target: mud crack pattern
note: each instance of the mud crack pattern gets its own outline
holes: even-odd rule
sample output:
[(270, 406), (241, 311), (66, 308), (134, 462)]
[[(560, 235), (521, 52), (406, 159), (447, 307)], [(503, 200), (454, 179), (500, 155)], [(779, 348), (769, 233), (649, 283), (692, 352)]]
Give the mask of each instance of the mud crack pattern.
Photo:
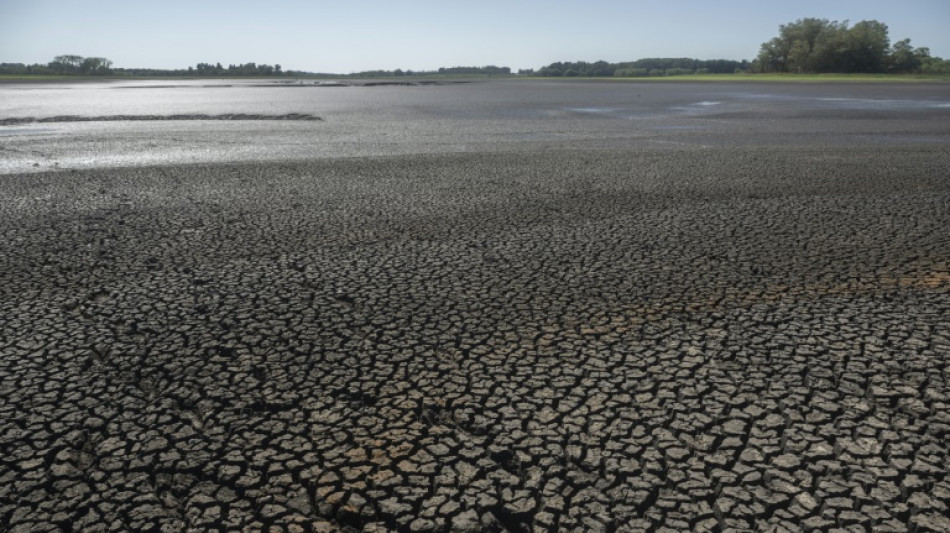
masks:
[(749, 530), (948, 531), (950, 412), (950, 158), (946, 152), (891, 148), (847, 153), (763, 150), (498, 154), (368, 159), (279, 165), (201, 166), (7, 176), (0, 184), (0, 526), (6, 531), (528, 531)]

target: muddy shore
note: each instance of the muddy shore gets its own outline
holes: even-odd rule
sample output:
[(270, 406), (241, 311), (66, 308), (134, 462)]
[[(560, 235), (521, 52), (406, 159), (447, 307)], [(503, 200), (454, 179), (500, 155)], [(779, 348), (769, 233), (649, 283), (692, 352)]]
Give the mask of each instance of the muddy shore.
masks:
[(0, 184), (0, 529), (12, 531), (246, 530), (329, 531), (632, 531), (657, 527), (698, 531), (853, 527), (890, 531), (950, 530), (950, 150), (933, 145), (841, 149), (593, 150), (385, 157), (278, 164), (197, 165), (5, 175)]

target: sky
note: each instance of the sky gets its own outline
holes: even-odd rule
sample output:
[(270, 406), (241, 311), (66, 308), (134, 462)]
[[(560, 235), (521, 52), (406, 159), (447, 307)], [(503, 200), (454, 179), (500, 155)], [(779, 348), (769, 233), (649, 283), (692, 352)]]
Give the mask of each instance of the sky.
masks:
[(0, 62), (47, 63), (57, 55), (70, 54), (110, 58), (116, 67), (185, 68), (201, 62), (229, 64), (257, 63), (280, 64), (284, 70), (342, 73), (379, 69), (432, 70), (442, 67), (498, 65), (515, 69), (536, 68), (558, 61), (626, 61), (649, 57), (688, 57), (702, 59), (754, 59), (762, 43), (777, 35), (779, 25), (807, 17), (856, 22), (872, 18), (888, 25), (892, 42), (909, 37), (913, 46), (930, 48), (932, 55), (950, 59), (950, 0), (797, 0), (786, 2), (755, 0), (681, 0), (651, 1), (629, 0), (277, 0), (259, 1), (235, 0), (0, 0)]

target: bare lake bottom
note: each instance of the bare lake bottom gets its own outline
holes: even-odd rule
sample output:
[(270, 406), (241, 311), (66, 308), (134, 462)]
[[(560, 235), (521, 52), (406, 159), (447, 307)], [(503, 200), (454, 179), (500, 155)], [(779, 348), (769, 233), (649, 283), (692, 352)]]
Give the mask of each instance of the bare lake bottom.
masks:
[(590, 531), (832, 529), (950, 531), (950, 84), (792, 84), (505, 80), (403, 84), (169, 80), (0, 86), (0, 531)]

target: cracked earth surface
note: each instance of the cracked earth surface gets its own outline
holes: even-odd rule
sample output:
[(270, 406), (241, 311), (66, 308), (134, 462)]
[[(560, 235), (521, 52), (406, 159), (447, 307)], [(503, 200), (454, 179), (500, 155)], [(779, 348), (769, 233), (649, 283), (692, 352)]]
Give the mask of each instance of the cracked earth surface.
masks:
[(938, 148), (879, 148), (841, 152), (806, 149), (548, 152), (355, 159), (304, 163), (123, 169), (3, 176), (0, 193), (0, 529), (12, 531), (530, 531), (747, 530), (950, 531), (950, 457), (950, 154)]

